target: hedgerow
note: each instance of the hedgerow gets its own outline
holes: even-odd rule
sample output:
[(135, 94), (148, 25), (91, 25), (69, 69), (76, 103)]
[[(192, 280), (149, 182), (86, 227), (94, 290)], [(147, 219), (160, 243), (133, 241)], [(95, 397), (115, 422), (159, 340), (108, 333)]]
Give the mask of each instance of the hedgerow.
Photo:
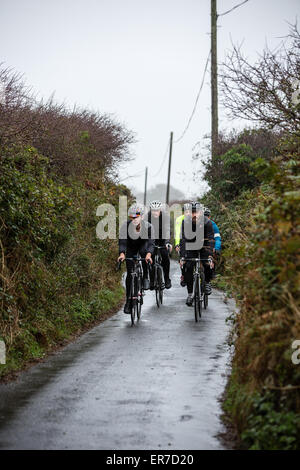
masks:
[(36, 101), (18, 75), (0, 66), (0, 80), (5, 90), (0, 99), (0, 338), (6, 343), (7, 363), (0, 366), (0, 376), (19, 369), (29, 361), (40, 358), (84, 329), (115, 308), (123, 297), (123, 290), (120, 286), (120, 274), (114, 270), (117, 253), (116, 240), (99, 240), (96, 236), (97, 217), (96, 210), (101, 203), (110, 203), (117, 207), (119, 195), (131, 196), (130, 192), (124, 185), (118, 185), (116, 176), (119, 163), (129, 158), (128, 146), (132, 140), (132, 134), (106, 114), (76, 108), (71, 110), (50, 100), (45, 103)]

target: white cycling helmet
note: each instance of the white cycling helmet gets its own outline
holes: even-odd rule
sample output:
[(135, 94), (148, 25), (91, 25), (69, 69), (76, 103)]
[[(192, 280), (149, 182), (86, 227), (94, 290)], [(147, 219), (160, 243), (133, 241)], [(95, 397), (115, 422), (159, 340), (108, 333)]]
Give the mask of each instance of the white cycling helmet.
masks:
[(184, 206), (184, 211), (191, 210), (192, 206), (192, 204), (190, 201), (189, 203), (185, 203)]
[(158, 201), (159, 200), (155, 200), (151, 202), (150, 203), (150, 209), (153, 210), (162, 210), (163, 206), (162, 202)]
[(144, 212), (144, 206), (136, 203), (132, 205), (131, 205), (128, 210), (128, 216), (138, 217), (139, 216), (143, 216)]

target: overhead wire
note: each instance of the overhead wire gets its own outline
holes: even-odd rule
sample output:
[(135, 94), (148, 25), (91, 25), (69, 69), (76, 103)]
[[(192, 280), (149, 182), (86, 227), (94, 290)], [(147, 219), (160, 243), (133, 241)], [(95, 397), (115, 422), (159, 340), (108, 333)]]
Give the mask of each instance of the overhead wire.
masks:
[(217, 15), (217, 17), (225, 16), (226, 15), (230, 13), (234, 10), (241, 6), (249, 1), (250, 0), (244, 0), (244, 1), (236, 5), (227, 11), (226, 11), (223, 13)]
[[(161, 171), (166, 160), (168, 153), (170, 143), (168, 138), (168, 142), (166, 150), (160, 167), (156, 174), (151, 174), (149, 171), (149, 176), (151, 176), (153, 178), (155, 178)], [(129, 175), (124, 178), (118, 182), (120, 183), (129, 179), (141, 176), (145, 171), (145, 169), (144, 169), (142, 170), (141, 170), (137, 173), (133, 175)]]
[(188, 129), (190, 125), (197, 108), (198, 103), (200, 95), (204, 85), (205, 76), (207, 71), (210, 57), (211, 53), (211, 50), (210, 50), (207, 58), (201, 83), (195, 102), (192, 112), (190, 116), (187, 124), (184, 130), (178, 139), (173, 142), (176, 143), (177, 143), (182, 140)]
[(141, 176), (144, 172), (146, 170), (142, 170), (137, 173), (133, 175), (130, 175), (123, 179), (118, 182), (120, 183), (127, 180), (127, 179), (131, 179), (132, 178)]
[[(185, 135), (191, 123), (196, 111), (198, 103), (204, 84), (206, 74), (208, 67), (209, 61), (211, 54), (211, 49), (207, 57), (207, 58), (200, 87), (198, 92), (196, 98), (191, 114), (188, 120), (187, 124), (179, 138), (174, 141), (175, 144), (181, 141)], [(170, 142), (168, 139), (168, 144), (160, 167), (158, 171), (153, 175), (149, 173), (149, 175), (153, 178), (157, 177), (161, 171), (164, 165), (167, 158)], [(244, 0), (244, 1), (236, 5), (223, 13), (217, 15), (217, 17), (221, 17), (226, 15), (248, 2), (250, 0)], [(142, 170), (137, 173), (133, 175), (128, 176), (125, 178), (119, 181), (119, 183), (135, 177), (139, 177), (143, 174), (145, 170)]]
[[(188, 129), (190, 125), (197, 108), (198, 103), (201, 92), (203, 88), (205, 77), (207, 70), (211, 53), (210, 49), (207, 59), (201, 83), (200, 88), (197, 95), (193, 109), (187, 124), (184, 130), (178, 139), (173, 142), (177, 143), (182, 140)], [(236, 5), (223, 13), (217, 15), (217, 17), (225, 16), (241, 6), (248, 2), (250, 0), (244, 0), (244, 1)]]
[(158, 171), (154, 175), (150, 173), (148, 174), (153, 178), (154, 178), (158, 176), (162, 169), (164, 165), (164, 164), (166, 161), (168, 154), (168, 149), (169, 151), (170, 142), (168, 138), (168, 142), (166, 150), (160, 167)]

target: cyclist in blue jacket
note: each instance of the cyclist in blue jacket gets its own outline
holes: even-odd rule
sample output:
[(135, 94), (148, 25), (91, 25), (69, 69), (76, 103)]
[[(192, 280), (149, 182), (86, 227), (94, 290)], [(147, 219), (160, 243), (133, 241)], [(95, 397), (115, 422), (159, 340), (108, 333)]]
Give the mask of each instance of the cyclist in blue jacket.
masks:
[(219, 229), (217, 225), (211, 218), (211, 213), (210, 209), (206, 208), (205, 207), (204, 214), (209, 220), (211, 220), (213, 227), (215, 242), (214, 252), (218, 254), (220, 253), (221, 249), (221, 237)]
[(215, 246), (213, 252), (214, 250), (214, 264), (213, 273), (212, 277), (214, 278), (216, 274), (215, 272), (216, 264), (218, 263), (220, 254), (221, 252), (221, 237), (219, 229), (216, 223), (212, 220), (211, 219), (211, 213), (210, 209), (206, 208), (204, 210), (204, 214), (212, 223), (214, 234)]

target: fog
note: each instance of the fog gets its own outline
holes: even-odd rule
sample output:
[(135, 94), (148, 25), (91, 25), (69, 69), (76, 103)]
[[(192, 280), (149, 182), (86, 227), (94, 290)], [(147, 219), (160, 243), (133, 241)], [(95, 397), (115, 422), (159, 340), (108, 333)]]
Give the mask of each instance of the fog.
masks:
[[(120, 170), (120, 179), (138, 191), (143, 191), (145, 166), (149, 166), (148, 185), (152, 186), (167, 181), (167, 157), (159, 174), (157, 174), (166, 152), (170, 131), (174, 131), (175, 140), (181, 135), (191, 113), (200, 84), (210, 47), (210, 0), (64, 0), (0, 0), (0, 13), (1, 21), (0, 36), (1, 50), (0, 61), (24, 74), (25, 79), (41, 97), (48, 98), (54, 91), (56, 99), (71, 106), (75, 103), (113, 115), (135, 133), (137, 142), (130, 147), (133, 159)], [(232, 43), (243, 43), (243, 50), (252, 61), (266, 44), (274, 48), (288, 31), (288, 22), (293, 23), (300, 11), (300, 0), (251, 0), (229, 14), (219, 18), (218, 39), (218, 62), (222, 62)], [(184, 138), (174, 146), (171, 179), (171, 184), (189, 196), (200, 193), (206, 188), (200, 174), (193, 180), (193, 173), (199, 170), (199, 163), (192, 162), (193, 148), (198, 141), (203, 149), (209, 142), (203, 137), (210, 133), (210, 72), (209, 68), (194, 118)], [(225, 130), (243, 124), (229, 121), (224, 110), (220, 104), (220, 128)], [(218, 12), (222, 13), (237, 4), (238, 0), (218, 0)], [(136, 174), (136, 178), (127, 178)]]

